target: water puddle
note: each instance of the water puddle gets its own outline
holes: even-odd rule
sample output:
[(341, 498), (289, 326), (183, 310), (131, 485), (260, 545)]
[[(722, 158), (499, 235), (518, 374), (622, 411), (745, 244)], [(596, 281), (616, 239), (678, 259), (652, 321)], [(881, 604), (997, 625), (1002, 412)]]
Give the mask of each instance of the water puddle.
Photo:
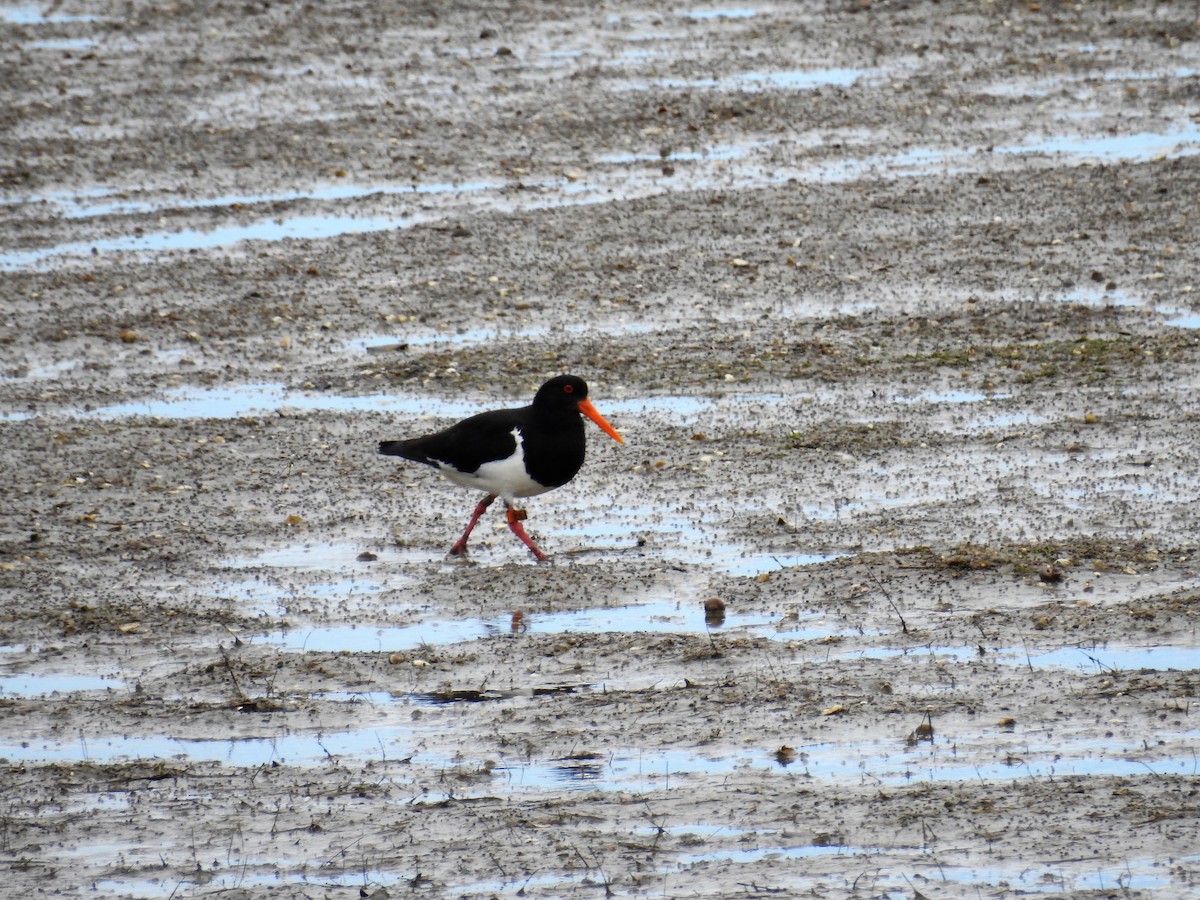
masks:
[(351, 569), (361, 570), (370, 560), (360, 560), (362, 550), (354, 543), (310, 542), (280, 546), (259, 551), (252, 556), (228, 558), (219, 563), (222, 567), (235, 569), (252, 568), (287, 568), (302, 571), (334, 571), (339, 572)]
[(772, 846), (717, 850), (683, 854), (675, 859), (679, 865), (689, 866), (704, 863), (726, 863), (743, 864), (759, 862), (767, 858), (776, 859), (808, 859), (822, 857), (850, 858), (868, 856), (878, 861), (887, 852), (876, 848), (856, 848), (839, 845), (809, 845), (795, 846)]
[(958, 390), (949, 391), (930, 391), (911, 395), (899, 394), (894, 395), (894, 401), (903, 404), (966, 404), (983, 403), (1007, 399), (1012, 395), (1006, 394), (995, 394)]
[[(275, 413), (282, 410), (355, 412), (360, 411), (387, 411), (433, 418), (460, 418), (497, 406), (518, 406), (528, 401), (525, 396), (502, 403), (482, 397), (474, 401), (451, 399), (430, 395), (406, 396), (396, 393), (350, 396), (311, 390), (291, 389), (275, 382), (221, 387), (186, 386), (167, 390), (157, 396), (86, 410), (67, 410), (61, 415), (110, 419), (131, 416), (143, 416), (167, 419), (229, 419)], [(742, 415), (748, 403), (774, 407), (786, 400), (780, 395), (759, 394), (716, 397), (669, 395), (634, 398), (597, 398), (606, 416), (655, 414), (675, 420), (691, 421), (702, 415), (717, 415), (724, 409), (731, 415)], [(7, 413), (12, 418), (25, 418), (28, 414)]]
[(973, 864), (928, 865), (925, 877), (931, 883), (944, 882), (954, 885), (1003, 885), (1017, 895), (1056, 894), (1072, 892), (1122, 892), (1152, 890), (1168, 887), (1172, 882), (1170, 865), (1161, 859), (1139, 858), (1117, 862), (1104, 859), (1078, 859), (1052, 863), (1025, 863), (1005, 867), (996, 862)]
[(507, 183), (498, 181), (476, 181), (457, 183), (447, 182), (403, 185), (389, 184), (363, 185), (350, 183), (320, 184), (308, 190), (255, 194), (232, 194), (193, 198), (170, 195), (156, 201), (131, 199), (128, 193), (115, 189), (100, 188), (83, 193), (55, 192), (30, 198), (24, 202), (36, 203), (43, 202), (58, 206), (64, 218), (73, 219), (97, 217), (161, 213), (168, 210), (187, 210), (213, 208), (236, 208), (293, 203), (300, 201), (341, 202), (388, 196), (409, 197), (458, 197), (503, 190)]
[[(70, 377), (83, 373), (90, 362), (79, 357), (39, 363), (35, 365), (13, 360), (5, 371), (0, 372), (0, 381), (48, 380)], [(107, 372), (114, 378), (120, 379), (127, 369), (122, 369), (136, 356), (143, 361), (149, 359), (164, 369), (178, 367), (189, 355), (189, 349), (176, 347), (159, 349), (119, 352), (109, 354), (105, 361), (110, 367)]]
[[(388, 215), (351, 214), (285, 215), (280, 212), (249, 222), (204, 229), (138, 233), (0, 254), (0, 270), (16, 270), (40, 265), (54, 257), (101, 258), (105, 255), (126, 252), (149, 254), (167, 251), (217, 249), (248, 241), (316, 240), (404, 228), (446, 217), (452, 210), (489, 206), (506, 211), (527, 205), (521, 196), (512, 193), (507, 182), (481, 182), (359, 185), (351, 184), (319, 185), (307, 191), (217, 196), (208, 198), (183, 198), (171, 195), (152, 200), (131, 200), (128, 192), (115, 188), (100, 188), (79, 193), (53, 192), (21, 199), (22, 204), (49, 204), (59, 208), (64, 219), (144, 215), (211, 208), (248, 208), (305, 201), (346, 205), (383, 197), (423, 198), (441, 204), (438, 210), (423, 205)], [(560, 185), (558, 180), (522, 183), (525, 193), (536, 194), (539, 189)]]
[(43, 6), (55, 7), (59, 4), (50, 4), (38, 5), (21, 5), (0, 7), (0, 21), (11, 24), (26, 25), (57, 24), (79, 22), (93, 22), (100, 21), (100, 17), (91, 15), (73, 15), (54, 12), (43, 12)]
[(1168, 326), (1189, 329), (1200, 328), (1200, 312), (1180, 307), (1158, 305), (1146, 300), (1133, 297), (1124, 292), (1115, 290), (1108, 291), (1097, 288), (1078, 288), (1061, 296), (1061, 302), (1101, 309), (1110, 307), (1141, 310), (1161, 317)]
[(1196, 329), (1200, 328), (1200, 312), (1180, 309), (1175, 310), (1170, 313), (1166, 312), (1167, 308), (1160, 308), (1163, 313), (1170, 315), (1165, 324), (1175, 327), (1191, 329)]
[(707, 162), (719, 160), (731, 160), (743, 158), (756, 148), (769, 146), (768, 142), (751, 142), (738, 144), (716, 145), (696, 151), (673, 150), (665, 155), (658, 152), (628, 152), (604, 155), (598, 158), (601, 163), (617, 165), (627, 165), (633, 163), (644, 163), (660, 165), (664, 162)]
[[(756, 847), (666, 854), (659, 870), (666, 874), (697, 865), (748, 865), (766, 860), (845, 859), (859, 869), (867, 865), (873, 872), (868, 886), (873, 896), (901, 899), (913, 895), (914, 885), (934, 892), (958, 887), (998, 888), (1024, 895), (1060, 894), (1075, 891), (1147, 891), (1177, 885), (1171, 869), (1194, 866), (1200, 857), (1165, 859), (1149, 857), (1113, 860), (1085, 856), (1069, 860), (1008, 862), (999, 858), (975, 859), (973, 854), (942, 850), (933, 856), (915, 848), (860, 847), (844, 845), (773, 845), (756, 842)], [(412, 872), (328, 864), (313, 871), (308, 860), (233, 858), (222, 869), (205, 870), (195, 881), (176, 878), (110, 878), (97, 881), (93, 888), (101, 893), (139, 898), (178, 896), (182, 888), (202, 885), (206, 893), (290, 886), (357, 889), (364, 895), (412, 880)], [(584, 886), (598, 887), (597, 877), (586, 874), (546, 873), (452, 885), (454, 896), (524, 896), (556, 889), (564, 895)], [(787, 875), (777, 874), (775, 879), (798, 893), (824, 894), (839, 877), (827, 871), (803, 874), (794, 870)], [(79, 848), (79, 855), (97, 856), (106, 848), (108, 860), (140, 849), (90, 845)], [(706, 841), (729, 829), (699, 827), (693, 830)], [(615, 885), (608, 893), (617, 897), (626, 893)], [(682, 829), (670, 828), (669, 833), (678, 834)]]
[(1158, 671), (1200, 671), (1200, 646), (1158, 646), (1141, 648), (1118, 646), (1105, 646), (1096, 648), (1068, 647), (1034, 654), (1028, 657), (1027, 663), (1035, 668), (1042, 667), (1055, 667), (1073, 669), (1088, 673), (1149, 670)]
[[(916, 147), (897, 153), (827, 161), (808, 160), (802, 143), (754, 140), (695, 151), (677, 161), (689, 167), (686, 188), (643, 165), (637, 167), (598, 160), (585, 178), (522, 182), (520, 192), (503, 182), (415, 185), (324, 185), (310, 191), (186, 200), (170, 197), (152, 202), (126, 200), (118, 189), (102, 189), (76, 197), (62, 193), (26, 198), (23, 203), (62, 203), (66, 217), (147, 214), (168, 209), (241, 206), (308, 200), (346, 205), (380, 195), (425, 196), (438, 202), (395, 214), (275, 215), (248, 223), (173, 232), (136, 233), (0, 254), (0, 270), (19, 270), (69, 258), (97, 261), (127, 253), (151, 254), (168, 251), (217, 249), (248, 241), (314, 240), (395, 229), (488, 209), (509, 212), (635, 199), (675, 190), (762, 187), (794, 180), (836, 182), (865, 177), (906, 177), (983, 170), (1005, 156), (1052, 155), (1067, 164), (1147, 160), (1200, 153), (1200, 124), (1185, 120), (1169, 131), (1110, 136), (1055, 135), (1036, 141), (980, 153), (973, 149)], [(867, 70), (835, 69), (815, 71), (750, 72), (728, 79), (631, 82), (628, 89), (644, 89), (648, 86), (756, 91), (813, 89), (826, 85), (849, 85), (878, 75)], [(845, 144), (848, 148), (877, 146), (876, 136), (864, 135)]]
[(522, 339), (527, 340), (540, 339), (556, 334), (581, 335), (599, 339), (651, 333), (659, 329), (651, 323), (629, 321), (614, 323), (574, 323), (553, 328), (543, 327), (506, 328), (500, 325), (488, 328), (464, 329), (452, 332), (443, 331), (408, 334), (378, 335), (350, 340), (346, 345), (347, 351), (372, 355), (405, 350), (409, 348), (447, 345), (464, 346), (492, 341)]
[(978, 646), (942, 646), (938, 645), (903, 649), (878, 647), (844, 651), (836, 654), (840, 658), (883, 659), (907, 658), (928, 659), (932, 662), (965, 662), (973, 660), (1034, 668), (1064, 668), (1090, 673), (1141, 671), (1191, 671), (1200, 669), (1200, 646), (1182, 646), (1132, 647), (1128, 646), (1066, 647), (1048, 651), (1033, 651), (1016, 647), (985, 648), (983, 653)]
[[(241, 581), (224, 581), (218, 584), (213, 593), (214, 598), (235, 601), (243, 614), (256, 615), (264, 617), (285, 617), (300, 599), (337, 600), (342, 607), (351, 598), (378, 594), (385, 588), (381, 583), (370, 579), (347, 578), (332, 581), (309, 583), (293, 586), (285, 586), (264, 581), (249, 580)], [(385, 603), (382, 608), (387, 612), (395, 612), (397, 607)]]
[[(1086, 857), (1052, 862), (970, 858), (972, 854), (942, 850), (935, 855), (916, 848), (902, 847), (894, 848), (787, 844), (666, 855), (658, 869), (666, 882), (672, 873), (694, 866), (741, 866), (769, 860), (845, 860), (849, 867), (849, 874), (823, 866), (817, 873), (795, 868), (772, 875), (773, 891), (790, 890), (789, 896), (824, 895), (839, 888), (887, 900), (903, 900), (921, 893), (971, 888), (970, 897), (982, 889), (990, 895), (996, 892), (1035, 896), (1094, 891), (1143, 891), (1181, 884), (1173, 875), (1173, 867), (1192, 866), (1199, 857), (1188, 857), (1166, 861), (1154, 857), (1116, 860)], [(523, 897), (530, 888), (551, 889), (561, 885), (564, 896), (584, 876), (548, 875), (527, 879), (496, 880), (455, 886), (455, 894)], [(754, 884), (753, 869), (746, 873), (745, 883)], [(868, 879), (857, 873), (869, 873)]]
[[(1196, 77), (1200, 70), (1189, 66), (1178, 66), (1173, 68), (1154, 71), (1094, 71), (1078, 75), (1061, 75), (1031, 79), (1017, 79), (989, 85), (978, 89), (980, 93), (1002, 97), (1046, 97), (1056, 93), (1069, 92), (1074, 103), (1078, 102), (1081, 90), (1093, 94), (1091, 82), (1119, 83), (1173, 79), (1182, 80)], [(1067, 115), (1073, 118), (1095, 117), (1099, 115), (1099, 111), (1072, 109)], [(1095, 45), (1085, 44), (1076, 48), (1079, 55), (1089, 55), (1097, 53), (1098, 49)]]
[(596, 552), (627, 550), (632, 539), (650, 544), (654, 553), (668, 552), (676, 562), (715, 570), (737, 577), (752, 577), (786, 568), (821, 564), (848, 555), (841, 552), (798, 552), (794, 549), (771, 551), (756, 550), (720, 539), (723, 526), (717, 515), (688, 511), (673, 511), (661, 508), (603, 505), (592, 508), (576, 503), (576, 516), (552, 528), (558, 537), (574, 537), (581, 546)]
[[(276, 382), (218, 387), (188, 386), (166, 390), (157, 396), (86, 410), (69, 410), (60, 415), (108, 419), (139, 415), (167, 419), (229, 419), (275, 413), (281, 410), (354, 412), (359, 411), (385, 411), (439, 419), (461, 418), (495, 406), (519, 406), (528, 399), (523, 396), (499, 403), (495, 398), (449, 399), (432, 395), (406, 396), (397, 393), (351, 396), (313, 390), (292, 389)], [(607, 418), (655, 416), (677, 422), (692, 422), (703, 417), (713, 419), (713, 427), (730, 418), (744, 417), (747, 412), (790, 412), (801, 401), (781, 394), (732, 393), (718, 396), (686, 395), (661, 395), (630, 398), (617, 395), (599, 400)], [(879, 400), (904, 405), (989, 406), (1011, 400), (1011, 395), (966, 391), (936, 391), (913, 394), (894, 392)], [(459, 335), (427, 335), (402, 341), (406, 343), (434, 342), (466, 343), (511, 337), (527, 337), (533, 333), (475, 330)], [(71, 370), (77, 363), (70, 361), (31, 372), (28, 377), (51, 377)], [(397, 337), (377, 339), (391, 343), (374, 344), (375, 339), (360, 339), (354, 343), (369, 352), (374, 345), (394, 349)], [(620, 324), (605, 330), (605, 335), (637, 331), (639, 326)], [(985, 410), (979, 414), (990, 422), (997, 415)], [(13, 417), (26, 417), (24, 413), (8, 413)], [(1033, 421), (1036, 417), (1022, 414), (1025, 420)]]
[[(157, 396), (85, 410), (69, 410), (59, 414), (76, 417), (115, 418), (139, 416), (167, 419), (231, 419), (276, 413), (282, 410), (351, 412), (358, 411), (386, 411), (433, 418), (461, 418), (497, 405), (495, 399), (480, 398), (475, 401), (440, 398), (432, 395), (404, 396), (396, 393), (350, 396), (312, 390), (292, 389), (276, 382), (218, 387), (187, 386), (166, 390)], [(713, 401), (694, 397), (660, 397), (635, 400), (603, 400), (606, 414), (622, 412), (663, 412), (679, 417), (694, 417), (710, 407)], [(71, 371), (78, 361), (64, 361), (30, 371), (26, 377), (50, 378)], [(445, 336), (447, 342), (486, 340), (505, 335), (497, 332), (479, 330), (463, 336)], [(613, 334), (638, 331), (639, 325), (616, 325), (608, 331)], [(8, 411), (0, 415), (16, 420), (30, 417), (28, 413)], [(517, 406), (527, 401), (526, 397), (514, 398), (502, 405)], [(166, 363), (175, 357), (172, 351), (162, 355)], [(363, 347), (369, 351), (369, 339), (361, 339)], [(429, 336), (428, 341), (433, 343), (444, 338)]]
[(266, 219), (246, 224), (221, 226), (209, 230), (189, 229), (179, 231), (146, 233), (60, 244), (50, 247), (0, 254), (0, 270), (18, 270), (39, 265), (53, 258), (66, 257), (90, 259), (123, 252), (144, 253), (184, 250), (201, 250), (222, 248), (244, 241), (278, 241), (288, 239), (319, 240), (345, 235), (367, 233), (411, 226), (413, 222), (402, 217), (319, 215), (282, 219)]
[(314, 765), (338, 757), (381, 760), (405, 758), (410, 755), (408, 748), (416, 729), (412, 727), (387, 726), (360, 731), (348, 731), (292, 733), (266, 738), (199, 739), (126, 735), (82, 736), (72, 742), (32, 739), (16, 743), (0, 741), (0, 758), (15, 762), (89, 762), (101, 764), (135, 760), (170, 760), (219, 763), (234, 767), (251, 769), (275, 763), (294, 765)]
[[(796, 548), (757, 550), (719, 538), (719, 525), (708, 526), (694, 517), (638, 507), (577, 506), (570, 518), (551, 526), (557, 538), (575, 537), (577, 546), (561, 545), (558, 552), (566, 565), (576, 555), (594, 558), (610, 554), (641, 553), (634, 540), (653, 544), (650, 554), (668, 552), (677, 564), (692, 565), (738, 577), (752, 577), (788, 568), (817, 565), (850, 555), (842, 551), (815, 552)], [(331, 573), (342, 577), (292, 583), (273, 571), (259, 579), (222, 579), (215, 588), (215, 596), (253, 603), (259, 610), (278, 609), (288, 601), (325, 598), (345, 600), (353, 596), (375, 594), (413, 582), (410, 574), (391, 572), (385, 582), (366, 573), (372, 558), (364, 558), (360, 544), (310, 541), (261, 550), (250, 555), (228, 558), (217, 564), (223, 569), (293, 570), (300, 573)], [(442, 549), (401, 548), (392, 546), (377, 555), (392, 568), (398, 563), (460, 565)], [(660, 615), (662, 610), (641, 605), (629, 606), (624, 620), (632, 626), (641, 615)], [(474, 636), (493, 632), (489, 624), (477, 624), (469, 630)], [(414, 625), (421, 642), (443, 643)], [(397, 611), (413, 608), (408, 604), (392, 603), (386, 609)], [(513, 559), (506, 539), (501, 554)], [(476, 544), (476, 556), (489, 552)], [(607, 607), (600, 614), (612, 615)]]
[(73, 415), (101, 418), (140, 416), (168, 419), (230, 419), (276, 413), (281, 410), (320, 411), (377, 411), (402, 412), (416, 416), (463, 417), (480, 411), (483, 407), (479, 404), (428, 397), (405, 397), (395, 394), (380, 394), (355, 397), (320, 392), (289, 389), (279, 384), (250, 384), (224, 388), (183, 387), (166, 391), (160, 396), (97, 408), (86, 412), (76, 411)]
[(388, 652), (461, 643), (500, 635), (595, 634), (627, 633), (678, 634), (740, 634), (794, 640), (820, 639), (831, 634), (830, 626), (817, 624), (815, 616), (803, 623), (794, 618), (782, 622), (778, 616), (728, 611), (721, 625), (710, 624), (699, 602), (684, 604), (675, 600), (660, 600), (633, 605), (552, 612), (525, 612), (516, 621), (511, 613), (495, 617), (458, 620), (443, 619), (400, 626), (371, 626), (343, 625), (291, 628), (252, 639), (292, 651), (349, 652)]
[[(299, 767), (349, 760), (404, 761), (444, 782), (447, 795), (555, 790), (667, 792), (682, 789), (700, 779), (726, 778), (741, 770), (754, 770), (780, 778), (893, 785), (970, 780), (1001, 782), (1027, 778), (1175, 776), (1196, 777), (1200, 767), (1191, 750), (1200, 732), (1175, 733), (1163, 738), (1182, 751), (1178, 756), (1148, 754), (1139, 739), (1125, 749), (1114, 745), (1116, 739), (1052, 740), (1044, 748), (1008, 747), (998, 738), (968, 754), (952, 737), (931, 748), (905, 749), (902, 742), (869, 741), (795, 746), (793, 761), (781, 762), (774, 751), (752, 750), (738, 756), (711, 756), (687, 750), (630, 750), (576, 755), (535, 761), (462, 763), (431, 754), (410, 752), (419, 730), (414, 726), (386, 726), (346, 731), (291, 733), (268, 738), (190, 739), (120, 735), (82, 737), (70, 742), (38, 739), (0, 743), (0, 759), (16, 762), (98, 763), (166, 759), (251, 768), (277, 763)], [(421, 735), (438, 731), (436, 721), (420, 726)]]
[[(939, 430), (950, 428), (956, 431), (966, 431), (974, 433), (1016, 427), (1035, 427), (1049, 421), (1051, 417), (1047, 414), (1030, 411), (1021, 404), (1007, 404), (1014, 398), (1009, 393), (989, 393), (959, 390), (929, 391), (911, 395), (895, 394), (889, 399), (900, 406), (921, 405), (936, 408), (929, 412), (928, 425)], [(946, 414), (939, 414), (938, 407), (945, 408)], [(1011, 405), (1017, 405), (1017, 409), (1006, 409)], [(967, 408), (966, 413), (960, 408)]]
[(744, 18), (751, 18), (758, 15), (758, 9), (743, 7), (741, 8), (719, 8), (703, 10), (698, 9), (678, 12), (677, 15), (683, 18), (702, 21), (727, 18), (731, 19)]
[(1090, 161), (1111, 162), (1132, 160), (1145, 161), (1167, 156), (1193, 155), (1200, 151), (1195, 144), (1200, 138), (1200, 127), (1193, 122), (1166, 133), (1145, 132), (1123, 135), (1099, 136), (1069, 135), (1052, 135), (1039, 140), (1012, 146), (994, 148), (993, 152), (1000, 154), (1040, 154), (1065, 156), (1077, 161)]
[(42, 697), (60, 694), (95, 691), (105, 691), (125, 688), (125, 681), (116, 675), (81, 675), (67, 674), (43, 675), (24, 673), (0, 674), (0, 697)]
[(878, 79), (879, 75), (863, 69), (828, 69), (824, 70), (796, 70), (769, 72), (748, 72), (717, 79), (681, 79), (667, 78), (631, 81), (615, 86), (619, 90), (644, 90), (652, 88), (755, 92), (776, 90), (797, 91), (814, 90), (828, 86), (849, 87), (863, 80)]
[(90, 887), (101, 896), (116, 896), (147, 900), (158, 898), (217, 896), (230, 892), (244, 895), (248, 892), (272, 892), (281, 889), (288, 894), (301, 887), (309, 889), (302, 896), (327, 896), (329, 889), (343, 889), (338, 893), (358, 889), (358, 896), (368, 896), (368, 892), (383, 888), (392, 888), (417, 876), (415, 872), (385, 871), (365, 868), (319, 867), (314, 870), (310, 861), (244, 861), (233, 858), (224, 870), (206, 870), (191, 878), (147, 878), (141, 879), (107, 878), (96, 880)]
[(95, 38), (83, 38), (65, 39), (49, 39), (29, 41), (21, 46), (26, 50), (50, 50), (73, 51), (82, 51), (90, 49), (96, 46), (98, 42)]
[[(222, 568), (235, 570), (250, 569), (268, 571), (253, 578), (220, 580), (214, 587), (213, 597), (237, 602), (243, 612), (269, 617), (283, 616), (296, 606), (317, 601), (335, 602), (343, 612), (351, 599), (376, 595), (388, 588), (410, 583), (408, 576), (390, 575), (388, 585), (364, 572), (373, 560), (364, 558), (361, 548), (357, 544), (330, 542), (309, 542), (265, 549), (253, 555), (222, 560), (218, 565)], [(290, 581), (284, 573), (300, 573), (344, 576), (312, 581)], [(408, 604), (398, 604), (373, 602), (372, 612), (395, 613), (409, 608)]]
[[(1000, 889), (1003, 894), (1030, 895), (1059, 894), (1071, 892), (1152, 890), (1172, 885), (1171, 867), (1186, 860), (1165, 861), (1153, 858), (1118, 860), (1085, 857), (1048, 863), (1037, 861), (1006, 863), (998, 859), (976, 860), (959, 858), (965, 854), (940, 852), (933, 857), (913, 848), (874, 848), (806, 845), (802, 846), (771, 846), (684, 854), (673, 861), (673, 867), (706, 864), (744, 865), (763, 861), (825, 858), (846, 859), (859, 868), (868, 867), (873, 873), (868, 885), (872, 896), (899, 900), (913, 896), (917, 886), (927, 891), (954, 890), (969, 886), (978, 889)], [(783, 880), (795, 891), (826, 893), (835, 877), (824, 873)]]

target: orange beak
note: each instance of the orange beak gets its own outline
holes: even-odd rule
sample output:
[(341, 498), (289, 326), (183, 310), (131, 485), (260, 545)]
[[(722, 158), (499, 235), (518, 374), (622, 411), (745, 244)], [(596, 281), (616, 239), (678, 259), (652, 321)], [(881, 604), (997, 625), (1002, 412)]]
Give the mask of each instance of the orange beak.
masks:
[(594, 407), (589, 399), (583, 399), (578, 404), (579, 411), (590, 419), (595, 423), (607, 434), (619, 443), (624, 444), (623, 438), (619, 434), (603, 417)]

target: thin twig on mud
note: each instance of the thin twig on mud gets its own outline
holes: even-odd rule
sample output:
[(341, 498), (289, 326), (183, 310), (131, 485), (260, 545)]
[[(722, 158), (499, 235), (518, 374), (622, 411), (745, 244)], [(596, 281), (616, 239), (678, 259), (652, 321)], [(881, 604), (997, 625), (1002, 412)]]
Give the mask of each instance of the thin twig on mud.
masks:
[(866, 572), (892, 608), (900, 622), (904, 635), (909, 633), (906, 622), (900, 612), (896, 604), (883, 586), (882, 582), (869, 567)]
[(1027, 641), (1022, 637), (1022, 645), (1025, 652), (1027, 666), (1030, 672), (1034, 672), (1034, 669), (1028, 647)]
[(335, 851), (334, 854), (321, 863), (318, 869), (324, 869), (332, 866), (338, 857), (342, 856), (355, 847), (365, 839), (366, 835), (361, 835), (360, 837), (340, 848)]
[(590, 871), (594, 869), (599, 875), (605, 888), (605, 897), (608, 898), (614, 896), (610, 881), (603, 871), (602, 868), (597, 861), (590, 865), (577, 846), (571, 841), (571, 848), (583, 864), (586, 870)]
[(242, 689), (234, 672), (229, 658), (223, 646), (218, 643), (218, 648), (225, 664), (226, 669), (237, 695), (243, 702), (247, 700), (247, 696)]
[[(913, 891), (913, 900), (928, 900), (928, 898), (913, 885), (906, 873), (901, 875)], [(940, 872), (941, 869), (941, 863), (934, 861), (938, 866)], [(944, 873), (942, 871), (942, 881), (946, 880)]]
[(756, 893), (762, 893), (779, 894), (786, 893), (788, 889), (784, 888), (777, 888), (760, 886), (755, 883), (737, 883), (737, 887), (741, 887)]
[(667, 833), (666, 822), (666, 818), (663, 816), (661, 821), (657, 821), (655, 815), (651, 809), (648, 800), (645, 803), (647, 810), (647, 816), (655, 830), (654, 838), (650, 852), (653, 853), (657, 851), (659, 840)]
[(1155, 778), (1162, 778), (1163, 776), (1159, 773), (1154, 770), (1149, 764), (1141, 760), (1137, 760), (1137, 762), (1144, 766)]

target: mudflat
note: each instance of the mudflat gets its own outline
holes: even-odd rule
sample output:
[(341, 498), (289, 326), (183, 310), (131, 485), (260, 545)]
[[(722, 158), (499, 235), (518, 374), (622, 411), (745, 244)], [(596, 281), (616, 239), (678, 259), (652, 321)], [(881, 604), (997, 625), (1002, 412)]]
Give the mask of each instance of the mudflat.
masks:
[[(218, 897), (1200, 897), (1199, 521), (1200, 313), (1196, 261), (1200, 191), (1200, 20), (1192, 3), (770, 2), (734, 6), (651, 3), (65, 3), (0, 7), (0, 451), (5, 479), (0, 514), (0, 856), (5, 896)], [(479, 525), (467, 560), (446, 556), (478, 498), (424, 468), (376, 455), (377, 441), (421, 434), (483, 409), (525, 404), (547, 376), (579, 373), (624, 447), (589, 426), (590, 458), (573, 483), (529, 501), (526, 526), (552, 561), (538, 565), (495, 510)]]

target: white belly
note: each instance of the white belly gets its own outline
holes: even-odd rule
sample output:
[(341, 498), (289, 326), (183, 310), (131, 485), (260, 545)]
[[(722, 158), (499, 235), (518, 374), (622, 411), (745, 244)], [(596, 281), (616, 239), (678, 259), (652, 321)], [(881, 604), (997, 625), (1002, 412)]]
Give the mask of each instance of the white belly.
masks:
[(474, 472), (462, 472), (438, 459), (437, 464), (446, 477), (457, 484), (494, 494), (509, 502), (515, 498), (533, 496), (551, 490), (531, 479), (525, 467), (523, 439), (518, 429), (513, 429), (512, 433), (515, 441), (515, 452), (508, 458), (485, 463)]

